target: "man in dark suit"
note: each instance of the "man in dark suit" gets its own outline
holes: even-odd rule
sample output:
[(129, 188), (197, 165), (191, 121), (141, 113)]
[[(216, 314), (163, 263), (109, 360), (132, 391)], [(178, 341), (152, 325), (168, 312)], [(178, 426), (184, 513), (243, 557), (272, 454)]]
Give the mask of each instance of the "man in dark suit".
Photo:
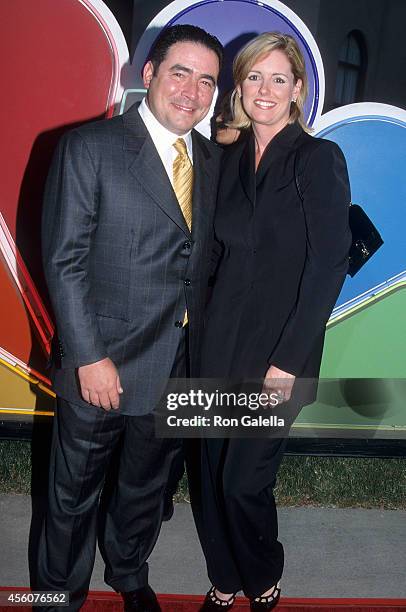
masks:
[(216, 147), (192, 129), (210, 109), (222, 58), (222, 47), (218, 40), (199, 28), (186, 25), (165, 29), (156, 42), (142, 73), (148, 93), (140, 105), (113, 119), (87, 124), (64, 135), (56, 151), (47, 184), (43, 218), (43, 262), (57, 325), (53, 379), (58, 398), (52, 451), (48, 511), (40, 543), (38, 589), (70, 592), (70, 610), (78, 610), (86, 598), (95, 556), (98, 500), (112, 455), (120, 440), (120, 459), (117, 482), (107, 510), (104, 543), (107, 583), (124, 595), (125, 611), (154, 612), (161, 609), (149, 584), (147, 560), (158, 537), (162, 519), (163, 496), (171, 465), (179, 450), (179, 441), (155, 438), (153, 412), (170, 376), (197, 375), (202, 318), (208, 277), (219, 157)]

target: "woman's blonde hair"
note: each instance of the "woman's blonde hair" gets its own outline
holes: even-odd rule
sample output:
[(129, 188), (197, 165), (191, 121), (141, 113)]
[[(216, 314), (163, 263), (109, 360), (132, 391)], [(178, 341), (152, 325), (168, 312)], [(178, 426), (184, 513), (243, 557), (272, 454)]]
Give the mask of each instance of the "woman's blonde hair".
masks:
[(289, 123), (298, 122), (304, 129), (308, 130), (304, 116), (304, 105), (308, 92), (308, 82), (303, 55), (296, 41), (292, 36), (278, 32), (265, 32), (248, 42), (239, 52), (236, 56), (233, 63), (233, 75), (235, 86), (231, 96), (231, 107), (233, 120), (227, 123), (228, 127), (239, 129), (251, 127), (251, 120), (245, 112), (237, 89), (247, 77), (255, 63), (276, 49), (285, 53), (290, 63), (295, 83), (301, 78), (302, 86), (295, 103), (291, 103)]

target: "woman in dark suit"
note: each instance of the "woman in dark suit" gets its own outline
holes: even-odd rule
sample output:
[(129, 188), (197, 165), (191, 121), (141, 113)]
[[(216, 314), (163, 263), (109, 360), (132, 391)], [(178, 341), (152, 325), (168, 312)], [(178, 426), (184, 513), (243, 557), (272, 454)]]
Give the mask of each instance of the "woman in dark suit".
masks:
[[(340, 291), (347, 269), (350, 234), (348, 223), (350, 195), (345, 158), (336, 143), (314, 138), (308, 134), (303, 114), (307, 83), (304, 60), (296, 42), (292, 37), (278, 33), (264, 33), (248, 43), (234, 60), (233, 128), (250, 130), (250, 135), (225, 150), (215, 223), (216, 238), (223, 249), (213, 293), (208, 308), (201, 376), (205, 378), (262, 378), (266, 389), (276, 391), (281, 402), (277, 414), (297, 415), (301, 407), (315, 398), (326, 324)], [(273, 489), (287, 439), (263, 437), (256, 439), (205, 439), (202, 451), (202, 506), (196, 514), (199, 534), (213, 587), (207, 595), (202, 611), (227, 610), (232, 607), (236, 592), (242, 590), (250, 600), (251, 610), (270, 610), (278, 603), (284, 558), (282, 545), (278, 540), (277, 518)], [(304, 396), (296, 399), (294, 383), (297, 377), (316, 380), (314, 384), (307, 385)], [(287, 418), (289, 427), (294, 418)]]

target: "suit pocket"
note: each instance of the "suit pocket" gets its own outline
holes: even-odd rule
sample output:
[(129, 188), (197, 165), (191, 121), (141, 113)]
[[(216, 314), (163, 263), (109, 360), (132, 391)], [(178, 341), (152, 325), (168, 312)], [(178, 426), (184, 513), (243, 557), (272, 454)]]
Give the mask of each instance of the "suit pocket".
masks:
[(95, 315), (99, 318), (104, 319), (110, 319), (127, 322), (129, 320), (126, 314), (123, 313), (121, 308), (119, 313), (114, 313), (114, 307), (112, 310), (112, 306), (110, 303), (107, 307), (108, 312), (100, 312), (100, 309), (96, 311)]
[(109, 287), (107, 292), (105, 289), (103, 292), (103, 298), (94, 299), (94, 311), (97, 317), (111, 319), (119, 320), (127, 322), (129, 320), (128, 315), (129, 310), (128, 297), (128, 289), (129, 279), (124, 291), (122, 287)]
[(117, 347), (126, 339), (128, 330), (128, 324), (126, 320), (120, 317), (114, 317), (96, 314), (99, 330), (104, 342), (107, 344), (108, 348)]

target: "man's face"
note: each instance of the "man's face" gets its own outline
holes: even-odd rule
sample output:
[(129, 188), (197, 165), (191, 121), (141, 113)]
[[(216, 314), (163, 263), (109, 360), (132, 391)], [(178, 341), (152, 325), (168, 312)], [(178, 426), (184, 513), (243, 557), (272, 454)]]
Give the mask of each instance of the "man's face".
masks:
[(144, 85), (148, 90), (147, 96), (149, 108), (160, 123), (170, 131), (178, 135), (182, 135), (189, 131), (207, 115), (214, 95), (219, 71), (219, 61), (215, 52), (201, 44), (192, 42), (179, 42), (170, 47), (164, 60), (155, 73), (152, 62), (147, 62), (144, 68), (143, 75)]

